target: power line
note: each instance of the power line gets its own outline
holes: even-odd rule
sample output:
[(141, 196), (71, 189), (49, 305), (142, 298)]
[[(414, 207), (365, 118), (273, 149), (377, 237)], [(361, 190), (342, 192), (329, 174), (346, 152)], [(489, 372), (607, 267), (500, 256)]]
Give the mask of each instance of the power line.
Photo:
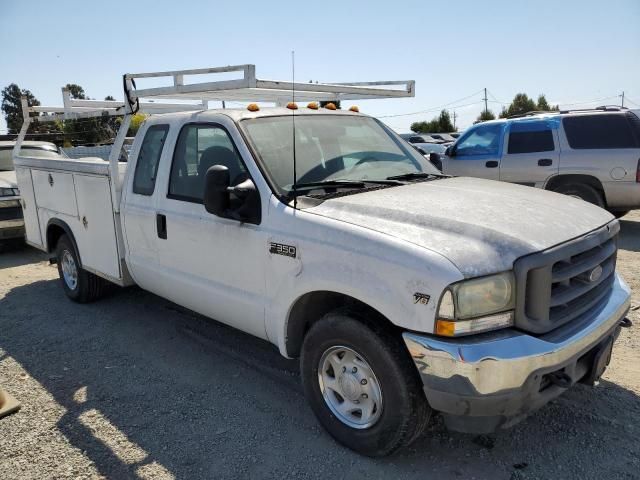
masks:
[[(429, 113), (435, 111), (440, 110), (446, 107), (468, 99), (477, 95), (483, 92), (483, 90), (480, 90), (470, 95), (437, 107), (430, 108), (425, 110), (408, 113), (388, 115), (377, 117), (380, 118), (388, 118), (406, 116), (416, 115), (425, 113)], [(455, 105), (455, 108), (459, 108), (463, 106), (469, 106), (467, 105), (463, 105), (461, 106)], [(472, 104), (479, 103), (480, 102), (475, 102)]]

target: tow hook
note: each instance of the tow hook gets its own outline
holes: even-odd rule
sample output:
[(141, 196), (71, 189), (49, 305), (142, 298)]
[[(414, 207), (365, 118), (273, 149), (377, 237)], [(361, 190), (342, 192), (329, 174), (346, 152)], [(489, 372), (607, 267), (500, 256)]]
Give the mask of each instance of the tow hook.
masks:
[(633, 325), (632, 321), (628, 318), (627, 319), (626, 317), (621, 320), (619, 325), (624, 328), (629, 328)]
[(555, 385), (562, 388), (569, 388), (572, 384), (572, 380), (570, 376), (564, 372), (554, 372), (548, 375), (549, 381)]

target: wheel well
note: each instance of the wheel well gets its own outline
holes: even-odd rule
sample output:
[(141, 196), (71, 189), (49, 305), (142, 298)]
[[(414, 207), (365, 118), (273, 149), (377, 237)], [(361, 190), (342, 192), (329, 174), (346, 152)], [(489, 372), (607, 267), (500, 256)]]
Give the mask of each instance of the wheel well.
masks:
[(287, 354), (291, 359), (299, 356), (304, 337), (311, 326), (329, 312), (341, 308), (345, 308), (357, 313), (362, 320), (374, 322), (378, 325), (397, 330), (396, 326), (391, 323), (387, 318), (375, 309), (363, 302), (347, 295), (329, 291), (318, 291), (308, 293), (298, 298), (291, 310), (288, 319), (285, 345)]
[(551, 178), (547, 183), (545, 189), (550, 190), (555, 190), (560, 187), (571, 184), (584, 184), (594, 187), (602, 196), (602, 198), (606, 200), (604, 189), (599, 179), (590, 175), (574, 174), (568, 174), (564, 175), (558, 175)]
[[(61, 236), (67, 234), (77, 253), (78, 251), (76, 242), (71, 230), (65, 222), (55, 219), (51, 219), (47, 227), (46, 236), (46, 245), (48, 253), (54, 253)], [(81, 264), (81, 261), (78, 254), (78, 260)]]

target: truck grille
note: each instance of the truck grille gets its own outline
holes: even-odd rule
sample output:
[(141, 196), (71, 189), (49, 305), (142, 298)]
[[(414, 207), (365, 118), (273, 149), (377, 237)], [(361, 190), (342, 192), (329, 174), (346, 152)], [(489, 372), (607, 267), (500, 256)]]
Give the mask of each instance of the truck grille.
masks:
[(619, 225), (616, 221), (583, 237), (535, 254), (520, 258), (515, 262), (514, 269), (517, 283), (516, 312), (515, 324), (519, 328), (534, 333), (545, 333), (577, 318), (594, 308), (607, 297), (611, 290), (614, 281)]
[(22, 210), (20, 206), (12, 206), (10, 207), (3, 207), (5, 208), (0, 207), (0, 221), (22, 219), (23, 215)]

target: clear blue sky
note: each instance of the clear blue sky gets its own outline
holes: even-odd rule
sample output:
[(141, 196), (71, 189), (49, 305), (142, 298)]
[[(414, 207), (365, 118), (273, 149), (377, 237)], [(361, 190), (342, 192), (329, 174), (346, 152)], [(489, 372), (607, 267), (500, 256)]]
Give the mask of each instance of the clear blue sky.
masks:
[[(509, 102), (518, 91), (534, 96), (544, 92), (549, 102), (586, 107), (621, 101), (616, 96), (625, 91), (629, 106), (640, 108), (640, 0), (614, 0), (460, 1), (454, 2), (409, 1), (395, 2), (371, 0), (364, 2), (326, 0), (322, 2), (289, 1), (231, 2), (195, 1), (29, 1), (3, 0), (0, 9), (0, 88), (12, 82), (31, 90), (44, 105), (61, 105), (60, 87), (67, 83), (79, 83), (91, 97), (101, 99), (108, 94), (122, 99), (121, 77), (122, 73), (255, 63), (258, 78), (290, 79), (290, 50), (296, 51), (296, 80), (329, 82), (416, 79), (416, 98), (359, 102), (362, 111), (378, 117), (433, 109), (488, 88), (491, 100)], [(433, 118), (437, 112), (383, 119), (400, 132), (408, 131), (411, 122)], [(481, 102), (455, 108), (460, 128), (469, 126), (482, 108)], [(479, 92), (456, 105), (480, 102), (483, 95)], [(502, 104), (491, 102), (489, 107), (498, 113)], [(7, 128), (1, 119), (0, 132)]]

